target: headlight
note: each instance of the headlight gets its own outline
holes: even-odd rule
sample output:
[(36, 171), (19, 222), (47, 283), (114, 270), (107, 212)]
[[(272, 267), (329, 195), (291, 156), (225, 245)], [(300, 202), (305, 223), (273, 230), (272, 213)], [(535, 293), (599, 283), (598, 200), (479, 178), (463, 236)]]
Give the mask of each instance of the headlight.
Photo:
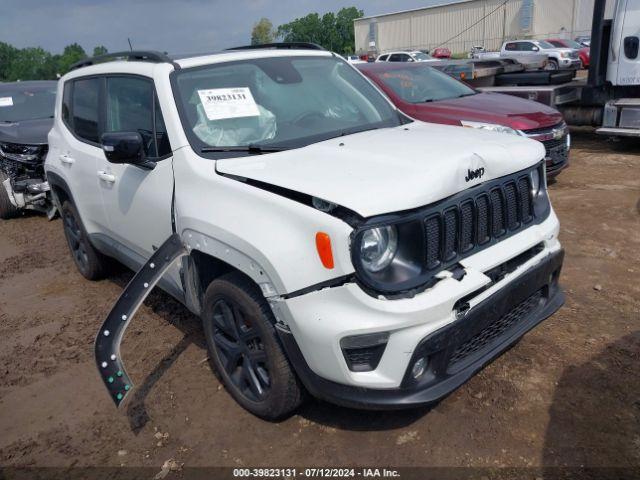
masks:
[(460, 120), (463, 127), (482, 129), (501, 133), (505, 133), (517, 135), (521, 135), (523, 134), (519, 131), (507, 126), (496, 124), (487, 123), (470, 121), (464, 120)]
[(540, 174), (538, 169), (536, 169), (531, 172), (531, 193), (533, 198), (536, 198), (540, 190)]
[(390, 293), (417, 287), (416, 281), (424, 271), (425, 260), (424, 241), (424, 229), (422, 220), (418, 219), (411, 220), (369, 227), (358, 231), (352, 241), (351, 253), (352, 259), (360, 280), (370, 288), (379, 292)]
[(539, 167), (531, 171), (530, 177), (531, 187), (531, 194), (533, 202), (533, 206), (537, 216), (545, 216), (549, 206), (549, 201), (547, 192), (546, 173), (546, 168), (543, 162)]
[(38, 145), (25, 145), (2, 142), (0, 142), (0, 155), (12, 160), (23, 162), (32, 162), (40, 159), (42, 150), (42, 146)]
[(388, 226), (384, 227), (379, 227), (366, 230), (363, 234), (360, 246), (360, 253), (363, 265), (368, 271), (373, 273), (378, 272), (388, 267), (394, 258), (397, 251), (398, 241), (397, 230), (395, 226)]

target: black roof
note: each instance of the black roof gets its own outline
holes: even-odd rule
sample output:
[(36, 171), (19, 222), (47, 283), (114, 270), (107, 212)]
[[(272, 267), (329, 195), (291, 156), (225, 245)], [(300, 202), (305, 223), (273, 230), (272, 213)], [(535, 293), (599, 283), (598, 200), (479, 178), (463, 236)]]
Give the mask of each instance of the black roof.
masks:
[(186, 55), (169, 55), (165, 53), (157, 51), (128, 51), (109, 53), (102, 55), (85, 59), (75, 63), (71, 66), (70, 70), (74, 70), (80, 68), (88, 66), (117, 60), (151, 62), (152, 63), (171, 63), (178, 70), (179, 66), (175, 61), (176, 59), (197, 57), (223, 53), (228, 53), (239, 50), (270, 49), (295, 49), (318, 50), (326, 50), (318, 44), (306, 42), (277, 42), (266, 44), (241, 46), (229, 48), (222, 52), (214, 52)]

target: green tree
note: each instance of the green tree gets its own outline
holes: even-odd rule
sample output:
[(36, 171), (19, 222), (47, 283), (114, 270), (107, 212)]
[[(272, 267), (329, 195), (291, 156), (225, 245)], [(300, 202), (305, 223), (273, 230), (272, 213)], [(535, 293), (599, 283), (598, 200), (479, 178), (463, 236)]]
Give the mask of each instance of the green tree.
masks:
[(302, 18), (298, 18), (286, 24), (280, 25), (277, 30), (277, 36), (286, 42), (309, 42), (316, 43), (327, 49), (343, 54), (353, 53), (355, 42), (353, 24), (353, 20), (363, 16), (364, 12), (355, 7), (341, 8), (337, 13), (328, 12), (321, 17), (318, 13), (311, 13)]
[(93, 57), (106, 54), (108, 52), (107, 48), (101, 45), (102, 46), (98, 46), (94, 47), (93, 52)]
[(261, 44), (270, 43), (274, 41), (274, 34), (272, 22), (268, 19), (263, 17), (258, 22), (254, 24), (252, 31), (251, 38), (251, 45), (257, 45)]
[(0, 42), (0, 81), (4, 81), (8, 79), (9, 67), (11, 63), (18, 53), (18, 49), (9, 44), (4, 42)]
[(38, 47), (36, 48), (27, 48), (19, 50), (10, 62), (8, 67), (7, 76), (7, 81), (30, 80), (55, 79), (55, 65), (51, 54)]
[(58, 57), (57, 62), (57, 73), (63, 75), (68, 72), (71, 66), (75, 63), (88, 57), (87, 56), (83, 48), (77, 43), (73, 43), (65, 47), (62, 54)]

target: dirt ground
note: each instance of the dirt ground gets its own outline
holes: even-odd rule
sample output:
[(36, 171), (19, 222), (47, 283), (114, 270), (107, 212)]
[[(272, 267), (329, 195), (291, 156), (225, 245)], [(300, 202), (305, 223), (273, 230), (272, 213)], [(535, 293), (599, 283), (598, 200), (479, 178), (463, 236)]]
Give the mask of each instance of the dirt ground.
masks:
[(426, 466), (527, 467), (575, 466), (640, 467), (640, 150), (616, 150), (588, 130), (575, 133), (570, 166), (549, 189), (561, 223), (561, 239), (567, 251), (562, 279), (567, 298), (566, 305), (513, 348), (434, 408), (395, 412), (360, 412), (311, 400), (288, 420), (273, 424), (256, 418), (237, 405), (211, 373), (198, 319), (158, 289), (150, 295), (126, 335), (122, 353), (137, 389), (121, 410), (116, 410), (99, 379), (91, 353), (97, 329), (132, 273), (124, 271), (102, 282), (87, 282), (76, 270), (66, 247), (61, 222), (34, 215), (0, 223), (0, 466), (148, 466), (158, 471), (168, 458), (186, 466)]

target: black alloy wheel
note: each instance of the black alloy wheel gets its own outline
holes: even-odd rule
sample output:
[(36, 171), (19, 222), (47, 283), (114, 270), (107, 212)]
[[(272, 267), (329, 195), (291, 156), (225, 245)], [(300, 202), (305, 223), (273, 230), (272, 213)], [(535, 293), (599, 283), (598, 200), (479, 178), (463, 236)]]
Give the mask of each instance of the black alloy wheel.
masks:
[(84, 244), (82, 231), (70, 209), (64, 212), (63, 218), (65, 233), (68, 240), (68, 244), (72, 255), (80, 271), (83, 272), (88, 269), (89, 262), (89, 258)]
[(276, 321), (269, 305), (258, 285), (241, 272), (235, 271), (223, 275), (213, 280), (206, 288), (201, 316), (210, 359), (215, 372), (231, 396), (244, 408), (255, 415), (268, 420), (277, 420), (290, 415), (303, 401), (303, 389), (282, 347), (275, 325)]
[(269, 393), (271, 385), (267, 355), (264, 350), (264, 344), (259, 331), (255, 328), (251, 319), (242, 308), (231, 299), (220, 299), (213, 305), (214, 342), (218, 349), (220, 360), (226, 373), (231, 381), (242, 394), (250, 400), (257, 402), (264, 400)]

